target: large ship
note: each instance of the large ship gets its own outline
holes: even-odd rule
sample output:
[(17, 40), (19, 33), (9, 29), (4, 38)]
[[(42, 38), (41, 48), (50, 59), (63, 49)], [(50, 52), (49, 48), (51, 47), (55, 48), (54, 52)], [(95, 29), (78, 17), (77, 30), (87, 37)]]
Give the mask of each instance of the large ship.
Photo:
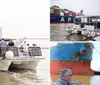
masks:
[(81, 10), (80, 13), (77, 13), (73, 11), (71, 11), (67, 9), (62, 9), (57, 6), (53, 6), (51, 7), (50, 8), (50, 22), (51, 24), (58, 23), (73, 23), (77, 22), (77, 23), (81, 21), (81, 19), (76, 17), (77, 16), (81, 14), (82, 12)]
[(75, 75), (80, 75), (93, 76), (94, 74), (94, 72), (91, 68), (91, 63), (92, 57), (94, 46), (92, 43), (58, 43), (57, 45), (50, 48), (50, 71), (51, 75), (59, 75), (60, 70), (66, 68), (68, 68), (72, 70), (72, 74)]
[[(51, 28), (50, 30), (51, 34), (50, 35), (50, 39), (53, 41), (60, 41), (58, 40), (64, 41), (62, 40), (66, 41), (64, 40), (74, 41), (72, 40), (77, 41), (82, 41), (86, 40), (85, 41), (89, 40), (96, 41), (100, 40), (98, 37), (99, 35), (100, 37), (100, 16), (94, 15), (92, 15), (88, 16), (83, 14), (83, 10), (82, 9), (79, 13), (73, 12), (75, 11), (71, 11), (68, 9), (63, 9), (57, 6), (53, 6), (51, 7), (50, 8), (50, 25), (51, 23), (50, 28)], [(62, 37), (62, 39), (58, 39), (60, 38), (58, 36)], [(76, 36), (74, 39), (74, 35)], [(67, 39), (66, 37), (67, 35)]]

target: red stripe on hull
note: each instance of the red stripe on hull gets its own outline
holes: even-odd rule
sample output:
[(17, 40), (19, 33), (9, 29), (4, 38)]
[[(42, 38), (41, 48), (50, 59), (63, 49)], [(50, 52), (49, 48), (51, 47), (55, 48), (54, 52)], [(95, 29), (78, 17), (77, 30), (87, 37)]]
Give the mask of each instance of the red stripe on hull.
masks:
[(94, 75), (94, 70), (93, 72), (90, 68), (90, 62), (80, 62), (66, 61), (51, 61), (50, 64), (50, 73), (53, 75), (59, 75), (60, 70), (66, 68), (68, 68), (72, 70), (72, 74), (75, 75), (86, 75), (90, 76)]

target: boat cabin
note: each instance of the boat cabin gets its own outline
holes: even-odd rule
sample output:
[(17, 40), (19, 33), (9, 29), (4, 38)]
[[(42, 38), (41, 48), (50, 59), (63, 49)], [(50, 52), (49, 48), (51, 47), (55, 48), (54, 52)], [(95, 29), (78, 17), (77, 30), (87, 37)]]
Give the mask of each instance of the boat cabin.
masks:
[[(16, 46), (7, 46), (5, 47), (0, 47), (0, 57), (5, 57), (6, 52), (8, 51), (12, 51), (14, 53), (14, 57), (24, 56), (31, 57), (38, 56), (42, 56), (41, 49), (40, 47), (36, 46), (31, 46), (24, 49), (25, 48), (19, 48)], [(6, 40), (7, 44), (10, 40), (15, 41), (16, 39), (5, 38), (0, 38), (0, 42), (2, 39), (4, 39), (5, 42)]]

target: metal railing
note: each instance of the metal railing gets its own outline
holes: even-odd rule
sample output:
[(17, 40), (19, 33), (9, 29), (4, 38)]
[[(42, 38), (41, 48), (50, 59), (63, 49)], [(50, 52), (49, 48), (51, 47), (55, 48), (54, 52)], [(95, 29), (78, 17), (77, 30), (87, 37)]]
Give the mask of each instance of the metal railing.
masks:
[(28, 56), (32, 57), (37, 56), (42, 56), (41, 49), (40, 47), (33, 47), (21, 48), (20, 46), (20, 48), (13, 46), (6, 46), (4, 47), (0, 47), (0, 57), (5, 56), (6, 52), (8, 51), (12, 51), (14, 53), (14, 57), (18, 57), (23, 55), (24, 56)]
[(4, 47), (0, 47), (0, 55), (4, 54), (8, 51), (12, 51), (14, 54), (14, 56), (19, 56), (18, 48), (13, 46), (6, 46)]

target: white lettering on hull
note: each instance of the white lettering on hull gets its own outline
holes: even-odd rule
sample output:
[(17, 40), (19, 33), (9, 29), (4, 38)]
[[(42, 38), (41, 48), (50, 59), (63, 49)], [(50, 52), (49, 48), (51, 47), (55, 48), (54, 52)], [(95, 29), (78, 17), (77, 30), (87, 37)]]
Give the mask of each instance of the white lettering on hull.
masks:
[(64, 22), (65, 21), (63, 16), (61, 19), (61, 23), (63, 21)]

